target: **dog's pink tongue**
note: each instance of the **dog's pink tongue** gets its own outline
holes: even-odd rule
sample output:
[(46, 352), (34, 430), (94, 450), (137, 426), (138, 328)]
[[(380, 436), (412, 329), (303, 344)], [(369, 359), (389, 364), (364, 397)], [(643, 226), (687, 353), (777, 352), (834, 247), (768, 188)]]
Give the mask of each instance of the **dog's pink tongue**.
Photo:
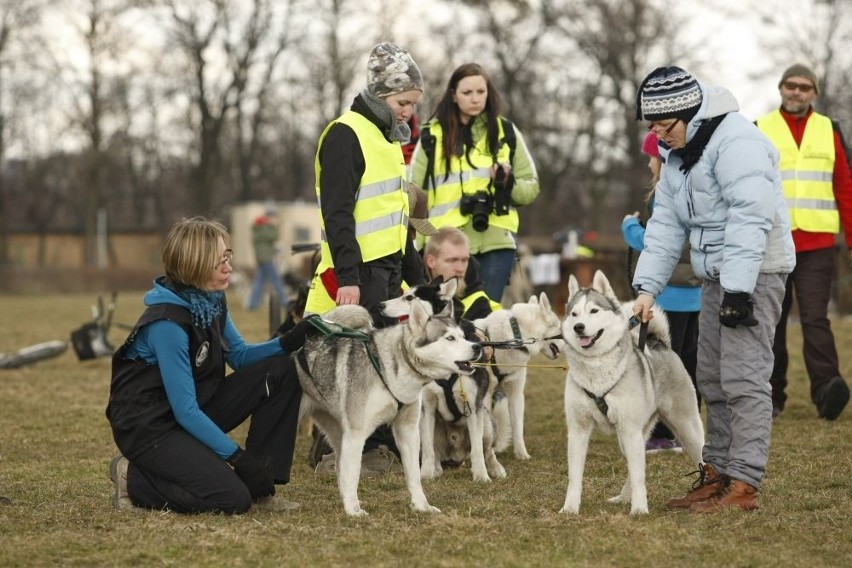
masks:
[(587, 337), (581, 337), (579, 338), (579, 342), (581, 347), (588, 347), (592, 345), (594, 340), (594, 336), (589, 336)]

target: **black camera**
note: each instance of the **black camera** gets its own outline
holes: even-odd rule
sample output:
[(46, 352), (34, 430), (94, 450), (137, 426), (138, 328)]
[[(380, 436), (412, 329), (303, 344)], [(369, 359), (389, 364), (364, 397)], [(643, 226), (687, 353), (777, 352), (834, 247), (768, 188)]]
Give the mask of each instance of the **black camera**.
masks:
[(471, 195), (463, 195), (460, 201), (460, 212), (464, 215), (470, 215), (472, 219), (471, 222), (474, 229), (479, 232), (483, 232), (488, 229), (489, 223), (489, 216), (492, 210), (493, 204), (493, 197), (488, 191), (479, 191)]

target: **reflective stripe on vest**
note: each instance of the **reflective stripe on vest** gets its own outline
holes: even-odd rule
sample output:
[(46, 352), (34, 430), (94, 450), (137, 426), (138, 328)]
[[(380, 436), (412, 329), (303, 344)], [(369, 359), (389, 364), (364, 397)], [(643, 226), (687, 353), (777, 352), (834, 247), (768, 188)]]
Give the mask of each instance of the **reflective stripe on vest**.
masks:
[[(489, 186), (491, 179), (491, 167), (494, 163), (494, 158), (489, 150), (486, 136), (481, 137), (470, 151), (470, 163), (464, 154), (451, 158), (449, 169), (442, 154), (443, 142), (443, 133), (440, 123), (436, 120), (429, 122), (429, 129), (432, 136), (435, 155), (434, 176), (436, 187), (428, 190), (429, 219), (436, 228), (445, 226), (460, 227), (472, 221), (470, 216), (460, 214), (460, 204), (462, 195), (472, 195), (479, 191), (494, 191)], [(516, 209), (510, 205), (508, 214), (498, 216), (492, 212), (489, 216), (489, 225), (517, 232), (519, 225), (519, 217)], [(505, 141), (502, 121), (498, 120), (498, 139), (502, 141), (497, 157), (498, 163), (509, 163), (511, 150)], [(445, 179), (448, 170), (449, 174)]]
[[(399, 142), (388, 142), (380, 130), (368, 119), (355, 111), (349, 111), (327, 127), (320, 137), (319, 148), (333, 123), (346, 124), (355, 132), (365, 159), (365, 169), (357, 191), (354, 211), (355, 231), (363, 262), (368, 262), (404, 250), (407, 237), (408, 213), (408, 199), (404, 183), (406, 170)], [(321, 258), (317, 274), (334, 265), (325, 231), (325, 221), (320, 210), (321, 224)], [(315, 163), (317, 201), (321, 201), (321, 189), (319, 185), (321, 170), (318, 151)]]
[(834, 132), (830, 119), (813, 111), (808, 119), (801, 143), (798, 147), (781, 112), (777, 110), (758, 120), (758, 126), (776, 146), (781, 154), (780, 167), (784, 193), (790, 216), (791, 228), (818, 233), (839, 233), (840, 221), (833, 189), (833, 172), (835, 159)]
[(461, 300), (464, 310), (462, 317), (466, 314), (475, 302), (480, 298), (485, 297), (488, 301), (492, 311), (496, 311), (502, 309), (502, 305), (489, 298), (484, 291), (479, 291), (462, 298)]

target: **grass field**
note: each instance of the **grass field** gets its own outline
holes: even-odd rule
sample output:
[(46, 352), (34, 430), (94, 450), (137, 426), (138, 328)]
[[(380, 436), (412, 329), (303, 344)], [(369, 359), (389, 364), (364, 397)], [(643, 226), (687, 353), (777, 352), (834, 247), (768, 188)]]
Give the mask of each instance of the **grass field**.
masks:
[[(165, 512), (117, 512), (112, 509), (108, 464), (115, 451), (104, 412), (109, 387), (109, 359), (79, 362), (71, 350), (57, 358), (22, 369), (0, 371), (0, 496), (9, 500), (0, 504), (0, 566), (511, 566), (852, 566), (852, 408), (831, 424), (818, 419), (810, 403), (799, 348), (799, 327), (792, 325), (791, 399), (784, 414), (775, 423), (768, 473), (763, 483), (760, 512), (700, 516), (662, 509), (667, 498), (681, 494), (693, 480), (682, 476), (695, 468), (681, 455), (649, 456), (647, 481), (650, 515), (635, 519), (628, 515), (629, 506), (609, 504), (605, 499), (618, 493), (627, 471), (613, 438), (594, 435), (589, 453), (581, 514), (572, 518), (558, 514), (566, 488), (566, 436), (562, 406), (564, 371), (532, 369), (527, 386), (527, 444), (533, 459), (525, 463), (502, 455), (508, 479), (474, 485), (466, 467), (423, 485), (431, 503), (444, 511), (441, 515), (416, 514), (407, 509), (408, 497), (401, 474), (361, 480), (361, 503), (371, 516), (353, 521), (343, 514), (335, 479), (315, 475), (307, 466), (308, 437), (300, 435), (291, 483), (283, 489), (286, 497), (302, 502), (302, 509), (289, 513), (251, 512), (243, 516), (199, 515), (186, 516)], [(10, 351), (36, 342), (67, 338), (70, 331), (88, 319), (95, 295), (0, 296), (0, 351)], [(255, 342), (267, 336), (264, 314), (245, 312), (233, 302), (235, 320), (246, 338)], [(845, 376), (852, 379), (852, 319), (833, 320)], [(132, 324), (141, 311), (140, 294), (124, 293), (119, 297), (116, 321)], [(118, 346), (127, 332), (114, 328), (111, 337)], [(244, 428), (233, 434), (242, 442)]]

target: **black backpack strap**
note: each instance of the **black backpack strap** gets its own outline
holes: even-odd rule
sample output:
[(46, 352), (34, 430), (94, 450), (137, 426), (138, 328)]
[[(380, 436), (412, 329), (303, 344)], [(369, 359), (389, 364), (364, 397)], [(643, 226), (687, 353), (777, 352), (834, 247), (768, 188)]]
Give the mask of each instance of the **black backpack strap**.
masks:
[(504, 136), (503, 135), (503, 140), (509, 146), (510, 152), (510, 164), (513, 163), (517, 142), (516, 134), (513, 123), (505, 117), (501, 116), (499, 118), (501, 122)]
[(426, 190), (430, 188), (434, 189), (436, 187), (434, 178), (435, 156), (435, 138), (431, 133), (429, 124), (428, 123), (421, 128), (420, 137), (420, 141), (421, 147), (426, 154), (427, 158), (427, 169), (422, 184), (422, 188)]

